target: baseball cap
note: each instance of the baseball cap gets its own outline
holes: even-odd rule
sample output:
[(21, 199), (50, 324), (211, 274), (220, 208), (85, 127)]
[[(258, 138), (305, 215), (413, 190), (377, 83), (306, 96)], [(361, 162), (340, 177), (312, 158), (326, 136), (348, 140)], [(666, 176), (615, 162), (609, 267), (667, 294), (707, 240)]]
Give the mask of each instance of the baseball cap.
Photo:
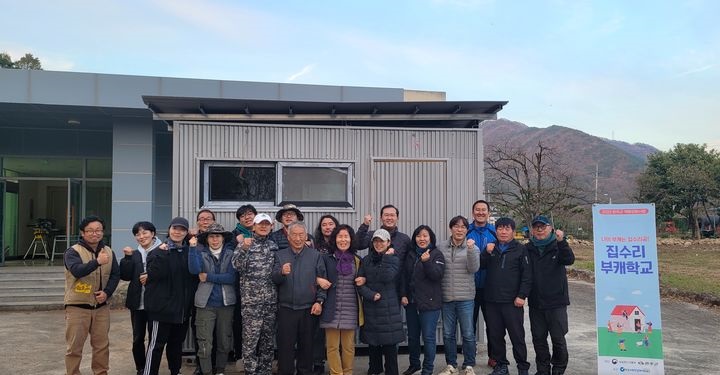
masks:
[(189, 224), (187, 219), (183, 217), (174, 217), (170, 223), (169, 227), (178, 226), (179, 226), (187, 230), (189, 229)]
[(379, 229), (375, 231), (373, 235), (373, 241), (375, 238), (379, 238), (384, 241), (390, 241), (391, 237), (390, 233), (387, 230), (383, 229)]
[(273, 221), (271, 217), (267, 214), (265, 213), (261, 213), (257, 215), (256, 215), (253, 221), (254, 224), (258, 224), (264, 221), (268, 221), (271, 225), (273, 222)]
[(541, 223), (545, 225), (551, 225), (551, 223), (549, 219), (545, 216), (541, 215), (538, 215), (533, 219), (531, 224), (533, 225), (537, 223)]

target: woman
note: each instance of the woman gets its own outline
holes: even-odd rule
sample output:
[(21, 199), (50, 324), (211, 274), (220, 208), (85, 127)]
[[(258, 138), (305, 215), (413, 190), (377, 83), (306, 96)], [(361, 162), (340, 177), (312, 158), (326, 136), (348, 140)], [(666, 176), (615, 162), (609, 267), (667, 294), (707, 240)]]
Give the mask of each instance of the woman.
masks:
[(318, 225), (314, 233), (315, 243), (317, 250), (324, 254), (330, 253), (330, 237), (333, 231), (339, 224), (338, 220), (332, 215), (327, 214), (322, 216), (319, 221)]
[(192, 304), (197, 283), (197, 277), (190, 274), (188, 270), (188, 220), (182, 217), (176, 217), (171, 221), (168, 231), (168, 240), (147, 256), (147, 276), (144, 302), (148, 317), (151, 321), (151, 328), (146, 361), (143, 375), (157, 375), (164, 346), (167, 344), (167, 357), (171, 375), (176, 375), (180, 373), (182, 358), (182, 345), (187, 332)]
[(132, 231), (138, 244), (136, 251), (128, 246), (123, 249), (124, 257), (120, 262), (120, 271), (121, 279), (129, 282), (125, 306), (130, 310), (133, 335), (132, 353), (138, 375), (142, 374), (145, 366), (146, 357), (145, 338), (150, 326), (144, 303), (145, 284), (147, 279), (146, 268), (148, 254), (163, 243), (156, 236), (156, 228), (151, 222), (141, 221), (134, 224)]
[[(196, 310), (195, 333), (197, 338), (199, 366), (200, 372), (204, 375), (213, 375), (213, 367), (210, 354), (214, 351), (216, 373), (220, 374), (224, 373), (231, 347), (233, 311), (236, 300), (235, 287), (236, 273), (231, 262), (234, 249), (231, 232), (226, 231), (220, 224), (213, 223), (196, 238), (190, 238), (189, 268), (190, 274), (197, 275), (200, 282), (194, 298)], [(214, 337), (217, 337), (217, 344), (215, 347)], [(198, 242), (203, 246), (197, 247)]]
[[(408, 375), (413, 374), (420, 370), (422, 375), (429, 375), (433, 373), (436, 350), (436, 330), (442, 307), (442, 281), (445, 270), (445, 259), (443, 255), (436, 247), (436, 237), (431, 228), (426, 225), (421, 225), (413, 231), (412, 238), (414, 246), (407, 251), (401, 274), (401, 303), (405, 306), (408, 337), (409, 367), (403, 374)], [(421, 368), (420, 357), (420, 339), (421, 333), (424, 345), (423, 350), (424, 356)]]
[[(363, 300), (363, 306), (364, 316), (368, 318), (361, 332), (361, 340), (369, 345), (369, 357), (370, 363), (368, 374), (398, 375), (397, 350), (397, 344), (404, 340), (404, 333), (396, 282), (395, 282), (399, 269), (399, 260), (390, 247), (391, 237), (389, 232), (384, 229), (379, 229), (374, 232), (372, 240), (372, 248), (369, 253), (362, 261), (359, 276), (365, 278), (365, 283), (358, 288)], [(383, 356), (386, 362), (383, 368)]]
[(343, 224), (336, 227), (330, 237), (331, 252), (323, 257), (328, 275), (327, 279), (318, 278), (318, 285), (329, 292), (324, 303), (320, 320), (320, 327), (325, 329), (326, 341), (326, 352), (330, 375), (352, 374), (355, 349), (355, 331), (357, 327), (363, 325), (362, 305), (355, 286), (358, 271), (360, 267), (360, 259), (355, 253), (355, 234), (353, 229), (348, 225)]

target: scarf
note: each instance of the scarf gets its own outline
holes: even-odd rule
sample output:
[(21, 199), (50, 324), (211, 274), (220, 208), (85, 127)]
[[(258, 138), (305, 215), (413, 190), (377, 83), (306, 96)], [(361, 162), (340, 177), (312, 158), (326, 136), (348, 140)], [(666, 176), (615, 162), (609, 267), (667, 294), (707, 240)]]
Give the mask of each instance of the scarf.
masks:
[(530, 239), (534, 246), (539, 250), (540, 254), (542, 254), (550, 243), (555, 240), (556, 240), (556, 236), (553, 230), (546, 239), (542, 240), (538, 240), (533, 236), (532, 235)]
[(251, 238), (253, 233), (250, 230), (239, 223), (237, 224), (236, 225), (235, 229), (238, 233), (239, 234), (244, 234), (242, 235), (246, 238)]
[(354, 257), (349, 251), (337, 251), (335, 254), (338, 262), (337, 263), (336, 269), (338, 273), (344, 276), (350, 275), (353, 271), (353, 267)]
[(429, 249), (429, 247), (425, 249), (421, 248), (418, 246), (416, 246), (415, 251), (418, 257), (420, 257), (423, 253)]

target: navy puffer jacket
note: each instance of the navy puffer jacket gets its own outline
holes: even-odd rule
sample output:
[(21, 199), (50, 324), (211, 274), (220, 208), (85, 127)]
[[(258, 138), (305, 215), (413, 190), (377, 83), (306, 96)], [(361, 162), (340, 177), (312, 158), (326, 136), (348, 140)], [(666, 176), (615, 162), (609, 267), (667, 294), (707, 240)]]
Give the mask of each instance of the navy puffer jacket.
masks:
[[(365, 318), (365, 324), (361, 332), (361, 340), (365, 343), (375, 346), (396, 344), (402, 342), (405, 338), (396, 283), (396, 277), (399, 271), (399, 260), (397, 256), (391, 255), (379, 255), (373, 251), (362, 260), (359, 276), (366, 276), (366, 283), (359, 288), (363, 301), (363, 306)], [(382, 296), (378, 301), (374, 301), (374, 297), (377, 292)]]

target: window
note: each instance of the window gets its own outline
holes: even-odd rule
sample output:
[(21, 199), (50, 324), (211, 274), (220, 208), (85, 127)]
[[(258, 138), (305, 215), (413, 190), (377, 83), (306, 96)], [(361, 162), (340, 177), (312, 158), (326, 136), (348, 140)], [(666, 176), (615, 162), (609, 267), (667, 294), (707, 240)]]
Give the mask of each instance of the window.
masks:
[(202, 171), (203, 179), (201, 205), (213, 207), (236, 207), (241, 203), (252, 203), (259, 206), (280, 206), (289, 203), (307, 207), (352, 207), (353, 163), (279, 162), (275, 163), (233, 162), (222, 162), (208, 161), (203, 163)]

